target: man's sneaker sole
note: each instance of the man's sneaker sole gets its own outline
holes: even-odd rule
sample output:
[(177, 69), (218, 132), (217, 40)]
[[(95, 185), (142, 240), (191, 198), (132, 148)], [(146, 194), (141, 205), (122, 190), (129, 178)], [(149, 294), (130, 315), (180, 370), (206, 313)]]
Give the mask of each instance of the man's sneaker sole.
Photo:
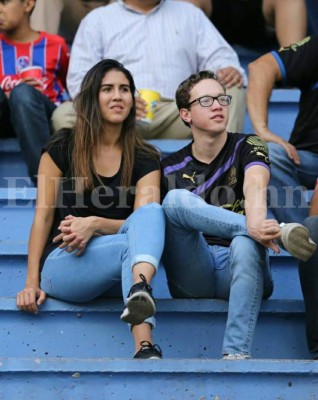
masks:
[(121, 320), (127, 323), (134, 325), (138, 325), (142, 323), (146, 319), (155, 315), (156, 310), (155, 303), (151, 295), (145, 291), (137, 291), (130, 296), (127, 300), (127, 304), (121, 316)]
[(251, 356), (247, 355), (237, 354), (227, 354), (223, 356), (223, 360), (247, 360), (251, 359)]
[(282, 226), (282, 233), (281, 240), (285, 249), (294, 257), (303, 261), (307, 261), (313, 254), (317, 248), (317, 244), (312, 241), (309, 236), (309, 232), (307, 228), (301, 224), (295, 223), (290, 223)]

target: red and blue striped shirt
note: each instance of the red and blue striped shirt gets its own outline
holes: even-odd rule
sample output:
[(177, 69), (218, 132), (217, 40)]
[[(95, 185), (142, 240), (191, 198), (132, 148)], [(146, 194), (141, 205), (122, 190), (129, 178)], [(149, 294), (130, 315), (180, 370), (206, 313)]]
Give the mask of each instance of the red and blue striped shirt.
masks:
[(69, 48), (65, 41), (62, 37), (44, 32), (40, 32), (39, 38), (33, 42), (24, 43), (18, 42), (14, 42), (6, 38), (2, 32), (0, 35), (0, 86), (5, 93), (9, 94), (14, 87), (20, 83), (19, 72), (24, 68), (31, 66), (41, 66), (43, 71), (43, 76), (42, 80), (43, 88), (42, 92), (53, 102), (58, 104), (69, 98), (66, 89), (66, 77), (69, 61)]

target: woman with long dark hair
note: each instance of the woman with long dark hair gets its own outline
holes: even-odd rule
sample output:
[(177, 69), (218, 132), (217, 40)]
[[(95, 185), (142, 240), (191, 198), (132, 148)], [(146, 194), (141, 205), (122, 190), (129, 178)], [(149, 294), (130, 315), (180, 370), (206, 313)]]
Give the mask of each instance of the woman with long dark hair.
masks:
[(89, 70), (82, 83), (81, 90), (75, 101), (77, 120), (75, 128), (71, 130), (64, 129), (53, 136), (43, 151), (39, 167), (36, 209), (29, 242), (28, 269), (25, 288), (17, 294), (17, 305), (22, 310), (35, 313), (48, 295), (61, 300), (73, 302), (88, 302), (100, 296), (114, 297), (122, 285), (126, 306), (121, 316), (122, 320), (130, 324), (135, 342), (135, 358), (161, 358), (160, 347), (152, 344), (151, 329), (154, 323), (155, 305), (149, 284), (158, 267), (164, 243), (164, 216), (160, 204), (160, 175), (159, 156), (156, 150), (137, 136), (135, 126), (136, 109), (135, 104), (135, 86), (131, 73), (115, 60), (103, 60)]

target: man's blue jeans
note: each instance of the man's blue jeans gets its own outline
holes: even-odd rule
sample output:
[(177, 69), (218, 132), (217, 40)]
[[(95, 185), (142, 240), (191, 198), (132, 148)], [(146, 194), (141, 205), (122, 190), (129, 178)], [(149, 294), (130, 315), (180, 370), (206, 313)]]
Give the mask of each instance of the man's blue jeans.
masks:
[[(69, 253), (65, 250), (57, 248), (51, 252), (45, 261), (41, 275), (41, 287), (48, 295), (61, 300), (72, 302), (88, 302), (100, 296), (107, 297), (117, 297), (121, 294), (117, 287), (122, 286), (123, 297), (126, 298), (133, 283), (132, 272), (133, 266), (140, 262), (148, 262), (157, 270), (162, 253), (164, 244), (165, 218), (162, 207), (155, 203), (151, 203), (135, 210), (126, 221), (117, 234), (95, 237), (90, 240), (82, 256), (76, 256), (75, 252)], [(145, 321), (154, 325), (154, 318)]]
[[(222, 350), (222, 354), (235, 354), (250, 355), (255, 328), (262, 299), (271, 296), (273, 289), (273, 283), (269, 265), (269, 258), (267, 249), (249, 237), (245, 224), (245, 216), (207, 204), (202, 198), (186, 190), (178, 189), (169, 191), (163, 202), (163, 206), (166, 216), (166, 236), (163, 260), (167, 275), (170, 292), (173, 298), (208, 298), (229, 300), (228, 316)], [(224, 247), (215, 245), (209, 246), (204, 238), (202, 233), (212, 236), (232, 240), (230, 247)]]
[(297, 222), (301, 223), (308, 215), (309, 209), (308, 200), (306, 194), (306, 189), (310, 190), (314, 189), (318, 173), (318, 154), (302, 150), (297, 150), (302, 164), (298, 166), (289, 159), (286, 152), (282, 146), (274, 143), (268, 143), (269, 151), (269, 155), (271, 163), (271, 177), (268, 189), (268, 205), (270, 213), (279, 223), (283, 222), (287, 223), (292, 222)]
[[(21, 151), (27, 165), (29, 176), (36, 182), (35, 175), (37, 175), (39, 162), (41, 155), (42, 149), (49, 139), (51, 134), (51, 116), (56, 106), (49, 98), (36, 89), (23, 83), (16, 86), (11, 93), (8, 100), (0, 88), (0, 106), (9, 110), (9, 115), (1, 115), (2, 123), (6, 125), (6, 129), (10, 130), (12, 128), (20, 143)], [(11, 126), (7, 127), (10, 120)]]

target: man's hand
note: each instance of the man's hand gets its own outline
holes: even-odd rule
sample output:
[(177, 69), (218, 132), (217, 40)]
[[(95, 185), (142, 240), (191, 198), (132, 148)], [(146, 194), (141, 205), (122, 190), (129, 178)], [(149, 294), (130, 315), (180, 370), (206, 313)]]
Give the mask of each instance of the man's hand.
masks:
[(288, 156), (296, 165), (300, 165), (300, 159), (297, 151), (295, 147), (295, 146), (284, 140), (283, 141), (279, 143), (285, 150), (286, 151)]
[(135, 97), (136, 105), (136, 119), (139, 120), (145, 117), (147, 113), (147, 102), (140, 97), (141, 96), (137, 96)]
[(221, 69), (217, 71), (217, 76), (221, 84), (228, 88), (228, 89), (234, 86), (237, 86), (238, 88), (242, 88), (243, 84), (243, 77), (239, 71), (233, 67), (227, 67)]
[(28, 77), (21, 79), (20, 83), (24, 83), (30, 86), (34, 87), (39, 90), (42, 91), (44, 89), (44, 85), (42, 81), (31, 77)]
[(278, 246), (274, 241), (275, 239), (279, 239), (281, 235), (281, 228), (279, 224), (276, 220), (271, 219), (267, 219), (262, 221), (260, 227), (248, 227), (248, 230), (251, 237), (264, 246), (268, 248), (273, 250), (275, 253), (280, 254), (280, 250)]

